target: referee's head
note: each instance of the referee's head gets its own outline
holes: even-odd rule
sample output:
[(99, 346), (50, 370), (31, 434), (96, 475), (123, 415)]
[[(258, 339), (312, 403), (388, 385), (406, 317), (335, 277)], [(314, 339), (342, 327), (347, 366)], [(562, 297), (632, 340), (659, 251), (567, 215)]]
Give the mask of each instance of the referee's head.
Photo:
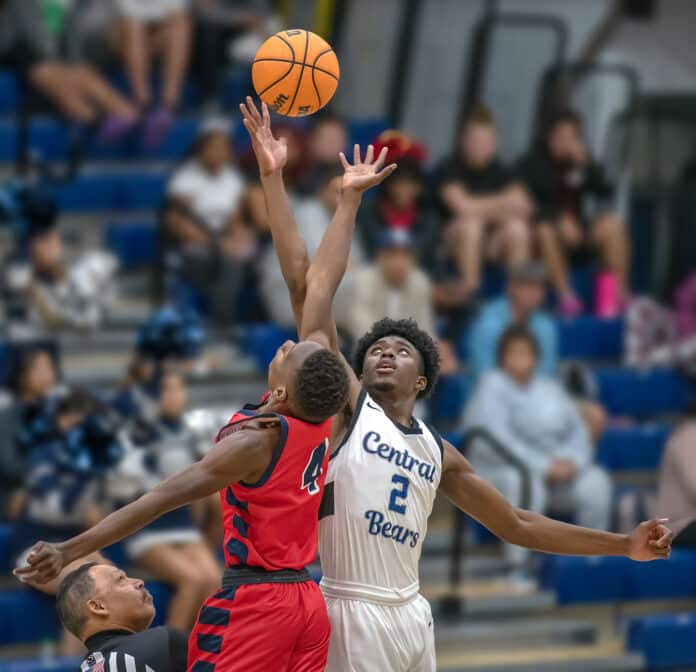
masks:
[(155, 610), (152, 597), (145, 587), (142, 580), (128, 577), (123, 571), (113, 565), (92, 563), (86, 563), (68, 574), (60, 584), (56, 598), (59, 617), (65, 628), (83, 641), (98, 632), (115, 629), (139, 632), (148, 628), (155, 615)]

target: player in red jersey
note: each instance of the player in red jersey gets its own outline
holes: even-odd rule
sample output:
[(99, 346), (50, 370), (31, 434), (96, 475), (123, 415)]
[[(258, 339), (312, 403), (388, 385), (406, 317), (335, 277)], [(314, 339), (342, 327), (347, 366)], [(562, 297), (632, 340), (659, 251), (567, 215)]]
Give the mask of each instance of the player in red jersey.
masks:
[[(316, 557), (318, 513), (327, 467), (332, 418), (348, 401), (348, 380), (343, 363), (332, 351), (336, 346), (336, 333), (331, 317), (331, 304), (347, 262), (337, 260), (332, 236), (325, 236), (306, 275), (298, 343), (289, 341), (279, 348), (268, 370), (269, 391), (258, 406), (247, 406), (231, 418), (204, 459), (161, 483), (146, 495), (110, 515), (86, 532), (59, 544), (36, 543), (29, 555), (27, 566), (14, 571), (20, 579), (42, 583), (56, 576), (68, 563), (130, 535), (168, 511), (219, 491), (223, 505), (225, 568), (222, 589), (203, 604), (190, 639), (189, 668), (192, 672), (249, 672), (273, 670), (292, 672), (318, 672), (325, 668), (330, 629), (322, 596), (305, 568)], [(383, 167), (384, 153), (375, 162), (371, 145), (363, 163), (358, 149), (352, 167), (341, 154), (345, 170), (338, 207), (327, 231), (342, 230), (355, 216), (363, 191), (383, 181), (396, 166)], [(277, 142), (269, 153), (251, 133), (253, 146), (257, 153), (262, 180), (281, 180), (287, 152), (284, 142)], [(255, 109), (245, 122), (248, 128), (264, 125)], [(263, 118), (268, 121), (268, 112), (264, 105)], [(306, 265), (305, 257), (294, 260)]]

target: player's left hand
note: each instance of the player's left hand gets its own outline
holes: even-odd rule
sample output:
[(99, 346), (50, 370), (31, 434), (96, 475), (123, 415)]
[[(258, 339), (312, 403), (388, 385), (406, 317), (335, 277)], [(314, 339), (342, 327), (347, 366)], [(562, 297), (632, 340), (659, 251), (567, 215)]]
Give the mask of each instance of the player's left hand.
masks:
[(26, 566), (14, 569), (13, 573), (20, 581), (41, 584), (48, 582), (58, 576), (67, 563), (66, 559), (58, 544), (51, 544), (39, 541), (33, 546), (28, 555)]
[(345, 171), (342, 181), (342, 193), (350, 192), (359, 194), (372, 187), (377, 186), (396, 170), (397, 165), (393, 163), (383, 168), (388, 148), (383, 148), (376, 160), (374, 158), (374, 145), (369, 145), (366, 152), (364, 162), (362, 161), (360, 146), (356, 144), (354, 148), (353, 166), (348, 162), (344, 154), (340, 152), (339, 157)]
[(630, 536), (630, 544), (629, 557), (634, 560), (639, 561), (649, 561), (659, 559), (668, 559), (670, 555), (673, 535), (672, 531), (664, 525), (669, 519), (655, 519), (643, 522), (634, 529)]

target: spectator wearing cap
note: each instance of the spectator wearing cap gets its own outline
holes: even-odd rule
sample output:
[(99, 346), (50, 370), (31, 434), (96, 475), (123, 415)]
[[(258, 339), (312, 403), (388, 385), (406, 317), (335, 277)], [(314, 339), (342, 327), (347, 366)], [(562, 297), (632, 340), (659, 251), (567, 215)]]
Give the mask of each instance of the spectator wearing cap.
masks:
[(129, 577), (114, 565), (92, 562), (82, 564), (66, 575), (60, 585), (56, 600), (59, 617), (65, 628), (82, 642), (88, 651), (79, 669), (112, 672), (136, 670), (151, 670), (173, 672), (186, 672), (188, 644), (186, 634), (169, 627), (148, 628), (155, 616), (154, 600), (142, 580)]
[[(495, 486), (512, 505), (541, 513), (550, 510), (555, 513), (574, 516), (580, 525), (606, 530), (610, 523), (612, 484), (606, 472), (593, 463), (593, 447), (584, 422), (573, 400), (558, 382), (540, 372), (539, 359), (540, 349), (536, 338), (528, 327), (518, 323), (506, 328), (496, 345), (496, 367), (480, 379), (465, 412), (464, 427), (482, 429), (508, 454), (505, 458), (490, 440), (475, 439), (468, 456), (473, 466), (482, 477)], [(523, 570), (528, 550), (505, 544), (506, 557), (514, 570)], [(528, 501), (524, 498), (525, 473), (528, 478), (529, 486)]]
[(222, 119), (211, 119), (203, 124), (189, 158), (174, 174), (169, 182), (163, 216), (164, 226), (164, 260), (167, 271), (184, 281), (203, 297), (216, 323), (226, 325), (234, 320), (236, 303), (257, 248), (256, 234), (242, 217), (242, 205), (246, 187), (244, 178), (233, 162), (229, 123)]
[[(185, 383), (181, 375), (173, 370), (161, 374), (157, 381), (156, 400), (156, 416), (150, 420), (139, 420), (119, 435), (126, 450), (125, 455), (107, 476), (107, 492), (114, 508), (119, 508), (140, 497), (163, 480), (200, 459), (202, 455), (198, 437), (184, 420), (188, 397)], [(183, 507), (169, 512), (125, 540), (124, 545), (127, 558), (155, 578), (171, 585), (174, 591), (168, 610), (167, 622), (170, 626), (184, 630), (190, 628), (204, 598), (219, 586), (220, 570), (213, 554), (194, 519), (191, 507)], [(204, 501), (199, 508), (208, 512), (219, 510), (219, 499), (215, 496)]]
[(583, 306), (570, 285), (567, 262), (586, 262), (598, 256), (604, 270), (597, 278), (596, 309), (601, 316), (610, 316), (617, 313), (623, 304), (627, 289), (629, 266), (629, 242), (624, 223), (612, 209), (614, 187), (607, 178), (602, 165), (593, 159), (583, 138), (582, 119), (575, 113), (566, 109), (551, 119), (540, 147), (531, 152), (520, 165), (519, 172), (535, 202), (536, 233), (544, 261), (549, 270), (550, 281), (559, 298), (559, 309), (563, 315), (574, 315), (582, 311)]
[(529, 223), (531, 204), (523, 188), (515, 181), (513, 173), (505, 167), (497, 157), (497, 131), (491, 114), (484, 106), (476, 106), (468, 116), (460, 132), (458, 144), (452, 156), (444, 160), (435, 170), (434, 187), (442, 211), (448, 222), (448, 235), (463, 295), (468, 298), (480, 289), (482, 260), (503, 261), (509, 266), (520, 264), (529, 258), (531, 249)]
[(375, 260), (356, 273), (351, 304), (352, 308), (350, 322), (345, 326), (353, 338), (358, 338), (369, 330), (375, 322), (385, 317), (396, 319), (409, 318), (415, 319), (421, 328), (430, 334), (435, 336), (431, 283), (425, 272), (418, 267), (414, 238), (409, 231), (397, 229), (393, 230), (387, 229), (381, 235)]
[[(340, 193), (343, 170), (337, 161), (331, 166), (326, 165), (315, 173), (314, 178), (316, 191), (313, 196), (301, 197), (293, 197), (291, 201), (294, 217), (300, 232), (306, 244), (309, 256), (313, 257), (336, 210)], [(295, 321), (275, 249), (271, 245), (264, 252), (258, 264), (261, 294), (266, 308), (272, 321), (283, 326), (294, 327)], [(342, 281), (334, 301), (334, 313), (340, 326), (350, 319), (350, 301), (351, 289), (356, 271), (362, 264), (364, 256), (361, 244), (355, 236), (352, 241), (347, 271)]]
[(392, 177), (380, 186), (375, 198), (364, 205), (358, 215), (357, 226), (367, 254), (371, 258), (375, 258), (386, 231), (405, 231), (412, 237), (421, 268), (433, 271), (439, 251), (439, 219), (427, 201), (427, 192), (422, 165), (425, 155), (424, 147), (399, 132), (387, 131), (380, 136), (375, 146), (375, 153), (387, 146), (389, 160), (398, 162), (398, 168)]

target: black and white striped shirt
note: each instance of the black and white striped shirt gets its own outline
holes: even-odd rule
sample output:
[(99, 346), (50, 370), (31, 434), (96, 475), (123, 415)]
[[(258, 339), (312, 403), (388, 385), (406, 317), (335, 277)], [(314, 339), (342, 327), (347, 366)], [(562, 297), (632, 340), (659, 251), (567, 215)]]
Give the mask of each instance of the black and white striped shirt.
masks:
[(109, 630), (97, 633), (86, 640), (85, 645), (89, 652), (80, 666), (80, 672), (185, 672), (187, 664), (187, 637), (179, 631), (162, 626), (149, 629), (139, 633), (134, 633), (124, 630)]

